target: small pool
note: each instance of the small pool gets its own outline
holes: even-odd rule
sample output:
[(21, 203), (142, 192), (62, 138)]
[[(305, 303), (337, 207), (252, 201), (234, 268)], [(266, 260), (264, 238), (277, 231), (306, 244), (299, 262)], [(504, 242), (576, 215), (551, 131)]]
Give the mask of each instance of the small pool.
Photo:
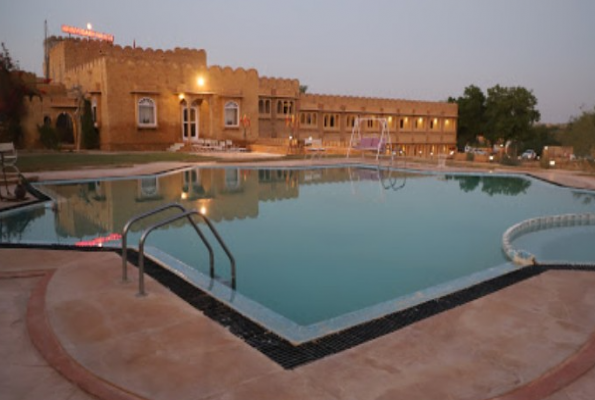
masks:
[[(147, 243), (150, 255), (248, 317), (295, 343), (306, 341), (458, 290), (514, 270), (501, 251), (502, 234), (509, 227), (522, 220), (545, 215), (595, 212), (595, 192), (570, 190), (527, 177), (485, 174), (477, 175), (432, 174), (398, 170), (346, 166), (342, 167), (306, 169), (198, 168), (160, 175), (98, 181), (62, 182), (40, 185), (39, 189), (53, 198), (54, 202), (6, 214), (0, 217), (2, 242), (14, 243), (119, 246), (118, 236), (128, 218), (172, 201), (199, 210), (212, 219), (237, 261), (237, 293), (224, 284), (230, 279), (229, 262), (221, 250), (216, 251), (216, 282), (208, 278), (208, 257), (200, 241), (187, 223), (177, 222), (152, 234)], [(133, 229), (128, 243), (137, 245), (142, 228), (158, 220), (153, 217)], [(580, 243), (594, 242), (595, 229), (586, 229), (578, 232)], [(595, 263), (595, 250), (581, 246), (581, 257)]]

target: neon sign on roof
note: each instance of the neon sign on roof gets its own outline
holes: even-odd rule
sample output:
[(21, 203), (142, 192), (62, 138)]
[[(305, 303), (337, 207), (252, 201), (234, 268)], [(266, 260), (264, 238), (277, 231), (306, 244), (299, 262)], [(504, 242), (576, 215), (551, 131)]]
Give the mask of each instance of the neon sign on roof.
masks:
[(62, 32), (91, 38), (106, 41), (112, 44), (114, 40), (114, 36), (109, 34), (97, 32), (91, 29), (85, 29), (66, 25), (62, 25)]

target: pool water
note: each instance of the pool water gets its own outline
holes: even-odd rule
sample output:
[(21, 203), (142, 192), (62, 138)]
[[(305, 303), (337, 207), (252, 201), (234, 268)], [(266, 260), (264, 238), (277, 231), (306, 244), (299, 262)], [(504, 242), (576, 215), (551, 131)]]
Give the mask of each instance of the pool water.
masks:
[[(328, 321), (382, 305), (382, 312), (401, 304), (412, 304), (411, 298), (422, 300), (438, 287), (447, 292), (511, 269), (501, 250), (502, 233), (519, 221), (543, 215), (595, 212), (595, 193), (574, 191), (520, 176), (428, 174), (370, 168), (337, 167), (316, 169), (257, 169), (223, 168), (195, 169), (158, 176), (116, 180), (45, 184), (38, 187), (56, 200), (53, 204), (4, 215), (0, 218), (2, 242), (119, 245), (110, 235), (120, 232), (128, 218), (172, 201), (201, 211), (211, 219), (233, 253), (237, 264), (237, 298), (225, 301), (241, 303), (240, 312), (272, 315), (284, 325), (329, 327)], [(177, 222), (150, 235), (147, 246), (176, 259), (185, 271), (208, 273), (208, 259), (204, 247), (187, 223)], [(216, 250), (216, 271), (219, 280), (230, 281), (229, 262), (222, 251)], [(137, 244), (142, 229), (159, 219), (153, 217), (133, 227), (129, 241), (133, 246)], [(594, 243), (594, 229), (581, 232), (581, 241)]]

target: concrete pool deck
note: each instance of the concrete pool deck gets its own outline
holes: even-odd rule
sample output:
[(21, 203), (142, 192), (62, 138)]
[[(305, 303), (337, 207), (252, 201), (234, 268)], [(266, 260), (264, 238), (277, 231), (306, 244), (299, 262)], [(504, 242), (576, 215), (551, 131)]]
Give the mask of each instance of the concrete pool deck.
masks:
[[(0, 331), (2, 366), (0, 370), (0, 399), (90, 399), (89, 392), (101, 399), (304, 399), (490, 399), (525, 399), (574, 400), (595, 398), (595, 271), (550, 271), (351, 349), (292, 370), (285, 370), (147, 277), (147, 298), (136, 298), (136, 276), (128, 285), (120, 282), (120, 258), (114, 253), (0, 248), (0, 302), (2, 309)], [(178, 168), (185, 165), (168, 163), (129, 169), (77, 171), (73, 173), (38, 174), (41, 180), (86, 177), (126, 176)], [(538, 177), (571, 186), (595, 189), (595, 179), (562, 171), (533, 172), (548, 176)], [(321, 160), (322, 163), (335, 163), (341, 160)]]

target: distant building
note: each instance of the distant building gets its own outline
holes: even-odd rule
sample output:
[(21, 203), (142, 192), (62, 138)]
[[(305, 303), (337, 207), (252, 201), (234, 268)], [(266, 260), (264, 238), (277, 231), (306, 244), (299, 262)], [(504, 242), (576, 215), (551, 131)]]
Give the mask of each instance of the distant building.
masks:
[[(101, 149), (109, 151), (130, 150), (164, 150), (176, 143), (191, 144), (202, 138), (257, 143), (281, 143), (291, 135), (294, 139), (317, 138), (330, 145), (348, 146), (356, 117), (386, 117), (394, 146), (408, 155), (428, 156), (447, 152), (456, 145), (457, 105), (452, 103), (321, 95), (300, 93), (300, 81), (292, 79), (260, 77), (257, 71), (208, 65), (206, 51), (190, 49), (159, 50), (123, 47), (100, 41), (53, 37), (50, 41), (47, 69), (51, 83), (40, 83), (39, 87), (45, 94), (41, 98), (34, 98), (29, 105), (30, 113), (26, 126), (25, 146), (39, 147), (36, 125), (49, 124), (62, 130), (67, 145), (79, 147), (81, 103), (82, 98), (90, 101), (96, 128), (99, 132)], [(377, 121), (367, 121), (362, 129), (364, 135), (378, 136), (381, 130)]]

